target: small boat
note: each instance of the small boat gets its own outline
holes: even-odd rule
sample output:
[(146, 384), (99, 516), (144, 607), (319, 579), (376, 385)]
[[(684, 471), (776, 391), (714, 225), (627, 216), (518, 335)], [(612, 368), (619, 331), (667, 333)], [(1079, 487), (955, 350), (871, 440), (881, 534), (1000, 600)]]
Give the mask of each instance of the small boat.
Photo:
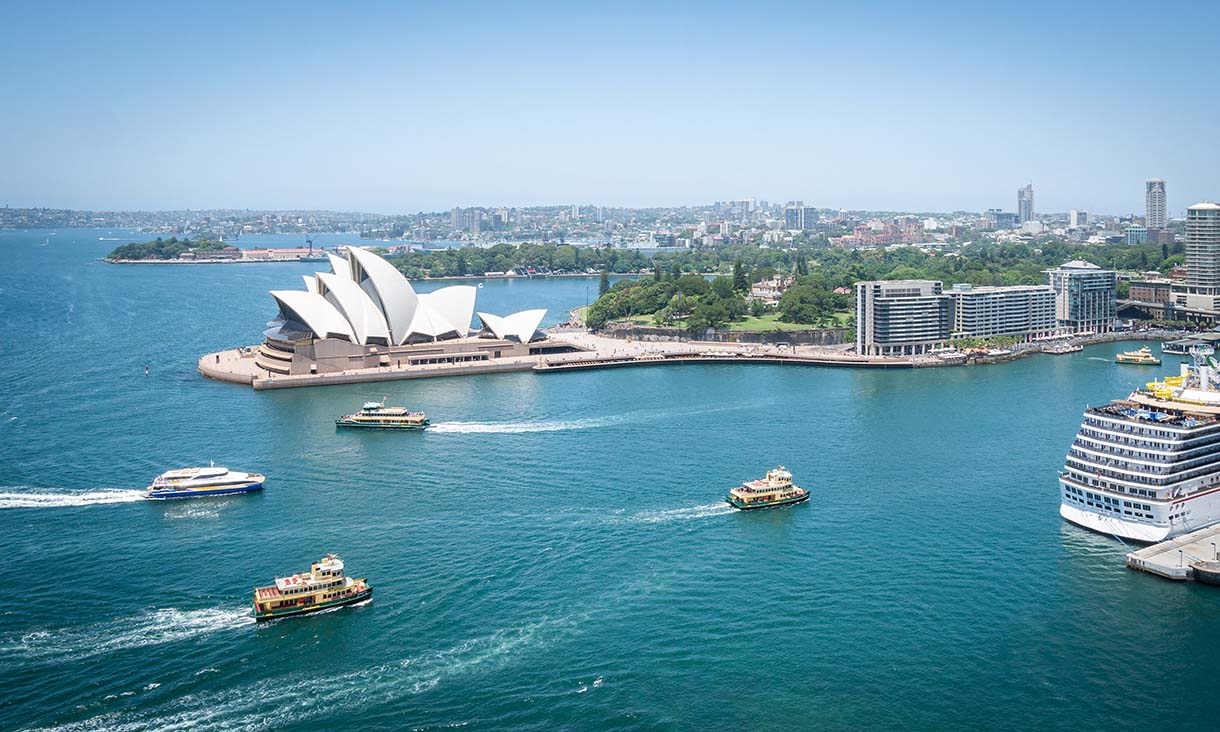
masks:
[(343, 416), (336, 421), (336, 427), (421, 430), (430, 426), (430, 421), (424, 412), (413, 412), (404, 407), (386, 407), (383, 402), (370, 401), (365, 403), (359, 412)]
[(1145, 346), (1135, 351), (1125, 352), (1116, 355), (1115, 360), (1116, 363), (1140, 365), (1159, 365), (1162, 363), (1161, 359), (1153, 355), (1150, 349)]
[(161, 474), (147, 487), (146, 498), (154, 500), (188, 498), (243, 493), (263, 489), (265, 475), (235, 471), (213, 465), (206, 467), (199, 467), (170, 470)]
[(1060, 355), (1083, 351), (1084, 345), (1069, 343), (1061, 343), (1053, 346), (1046, 347), (1043, 352), (1051, 354)]
[(332, 553), (312, 564), (309, 572), (276, 579), (273, 585), (254, 588), (253, 596), (254, 617), (257, 622), (283, 617), (301, 615), (350, 604), (371, 598), (372, 589), (364, 578), (355, 579), (344, 575), (344, 564), (338, 555)]
[(764, 479), (749, 481), (731, 490), (725, 500), (737, 509), (748, 510), (796, 504), (809, 500), (810, 492), (793, 484), (791, 473), (780, 466), (775, 469), (767, 472)]

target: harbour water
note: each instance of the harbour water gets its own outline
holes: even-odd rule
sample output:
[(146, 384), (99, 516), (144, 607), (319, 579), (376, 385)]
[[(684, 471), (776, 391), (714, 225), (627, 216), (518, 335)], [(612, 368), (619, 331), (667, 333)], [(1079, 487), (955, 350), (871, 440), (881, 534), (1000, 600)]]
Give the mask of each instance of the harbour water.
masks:
[[(120, 233), (80, 231), (0, 233), (0, 547), (6, 593), (0, 637), (0, 729), (114, 730), (405, 729), (583, 730), (896, 729), (1208, 729), (1220, 649), (1220, 591), (1124, 570), (1124, 545), (1065, 524), (1059, 519), (1056, 476), (1085, 406), (1119, 396), (1166, 369), (1117, 367), (1109, 359), (1135, 344), (1113, 344), (991, 367), (883, 371), (724, 365), (626, 369), (543, 376), (524, 373), (267, 392), (202, 379), (194, 370), (200, 353), (255, 342), (275, 310), (267, 289), (296, 287), (316, 265), (120, 266), (98, 263)], [(341, 552), (352, 575), (369, 577), (377, 598), (367, 605), (256, 626), (248, 613), (252, 586), (300, 569), (329, 551)], [(138, 491), (163, 469), (211, 461), (269, 476), (261, 494), (189, 502), (145, 503)], [(560, 321), (597, 280), (488, 281), (478, 303), (495, 313), (544, 306)], [(782, 462), (814, 496), (796, 508), (740, 513), (722, 503), (727, 489)], [(372, 397), (427, 410), (436, 428), (422, 434), (337, 432), (332, 420)]]

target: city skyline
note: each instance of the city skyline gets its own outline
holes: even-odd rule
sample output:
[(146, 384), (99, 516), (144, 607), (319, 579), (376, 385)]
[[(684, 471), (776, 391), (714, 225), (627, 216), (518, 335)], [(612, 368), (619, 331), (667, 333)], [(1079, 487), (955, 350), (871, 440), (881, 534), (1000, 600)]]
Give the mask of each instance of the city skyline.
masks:
[[(448, 209), (481, 201), (515, 207), (576, 200), (623, 207), (672, 206), (733, 196), (806, 200), (818, 206), (856, 210), (936, 211), (1008, 209), (1014, 187), (1033, 180), (1042, 211), (1142, 212), (1142, 181), (1156, 176), (1172, 181), (1171, 215), (1215, 196), (1220, 154), (1211, 147), (1175, 144), (1210, 137), (1216, 104), (1189, 91), (1193, 69), (1208, 68), (1216, 55), (1204, 32), (1216, 7), (1192, 7), (1193, 20), (1141, 38), (1141, 54), (1115, 53), (1109, 39), (1122, 31), (1134, 5), (1045, 6), (1032, 2), (1020, 13), (970, 6), (909, 9), (886, 3), (870, 10), (713, 6), (702, 12), (628, 5), (602, 9), (529, 5), (507, 15), (478, 3), (455, 9), (370, 6), (357, 17), (318, 6), (173, 8), (134, 4), (57, 13), (53, 7), (20, 6), (7, 17), (10, 33), (0, 59), (23, 72), (0, 79), (0, 91), (19, 113), (0, 120), (0, 204), (102, 210), (217, 208), (374, 210), (390, 213)], [(185, 30), (159, 51), (144, 41), (171, 27)], [(808, 80), (808, 91), (791, 95), (782, 82), (793, 77)], [(1122, 114), (1136, 93), (1151, 112)], [(1157, 135), (1146, 134), (1148, 115), (1157, 116)], [(809, 33), (830, 28), (867, 32)]]

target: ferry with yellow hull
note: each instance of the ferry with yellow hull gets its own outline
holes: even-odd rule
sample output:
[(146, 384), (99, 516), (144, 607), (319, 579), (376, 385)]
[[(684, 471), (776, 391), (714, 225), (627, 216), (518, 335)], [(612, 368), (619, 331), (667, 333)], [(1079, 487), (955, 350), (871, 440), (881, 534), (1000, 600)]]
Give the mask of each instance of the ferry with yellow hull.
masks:
[(336, 422), (336, 427), (355, 428), (394, 429), (421, 430), (426, 429), (431, 423), (424, 412), (413, 412), (404, 407), (386, 407), (383, 402), (370, 401), (365, 403), (359, 412), (341, 417)]
[(1145, 346), (1135, 351), (1124, 352), (1116, 355), (1115, 359), (1115, 363), (1139, 365), (1161, 365), (1161, 359), (1152, 354), (1151, 349)]
[(782, 465), (773, 470), (768, 471), (764, 479), (749, 481), (731, 490), (725, 501), (740, 510), (749, 510), (797, 504), (809, 500), (810, 492), (792, 484), (792, 475)]
[(257, 622), (284, 617), (302, 615), (371, 599), (372, 589), (364, 578), (354, 579), (345, 575), (343, 561), (335, 554), (329, 554), (324, 558), (312, 564), (309, 572), (276, 579), (273, 585), (254, 588), (253, 597), (254, 617)]

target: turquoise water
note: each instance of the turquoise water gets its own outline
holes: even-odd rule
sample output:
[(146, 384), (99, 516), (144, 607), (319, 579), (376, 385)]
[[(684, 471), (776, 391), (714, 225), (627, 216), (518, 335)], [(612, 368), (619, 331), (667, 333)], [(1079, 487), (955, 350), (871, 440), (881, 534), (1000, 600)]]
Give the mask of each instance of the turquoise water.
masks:
[[(544, 375), (520, 374), (264, 392), (202, 379), (193, 369), (200, 353), (255, 341), (275, 309), (266, 289), (298, 287), (311, 265), (115, 266), (95, 262), (113, 246), (98, 231), (0, 232), (0, 541), (6, 597), (0, 629), (0, 729), (124, 730), (371, 729), (617, 730), (860, 729), (1200, 729), (1214, 726), (1210, 686), (1220, 663), (1220, 591), (1126, 571), (1123, 545), (1061, 522), (1055, 478), (1084, 406), (1121, 395), (1159, 370), (1117, 367), (1107, 361), (1122, 343), (994, 367), (885, 372), (766, 366), (680, 366)], [(257, 626), (248, 617), (250, 587), (302, 568), (332, 550), (377, 588), (371, 604)], [(136, 492), (162, 469), (209, 461), (269, 475), (261, 495), (150, 504)], [(487, 283), (478, 304), (495, 312), (544, 306), (553, 322), (584, 301), (587, 279)], [(727, 488), (782, 462), (814, 498), (793, 509), (735, 514), (720, 501)], [(424, 434), (337, 433), (331, 420), (368, 397), (381, 397), (427, 410), (438, 427)]]

